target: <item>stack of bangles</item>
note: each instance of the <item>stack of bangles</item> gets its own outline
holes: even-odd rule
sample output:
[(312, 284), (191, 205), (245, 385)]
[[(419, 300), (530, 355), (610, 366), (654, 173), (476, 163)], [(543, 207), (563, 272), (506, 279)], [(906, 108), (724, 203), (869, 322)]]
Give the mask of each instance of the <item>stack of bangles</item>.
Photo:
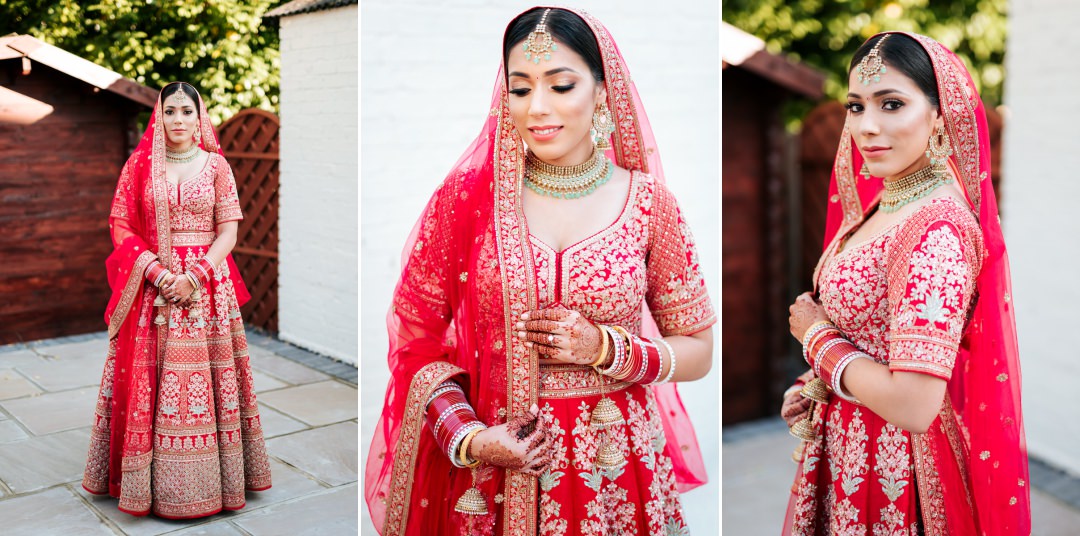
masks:
[[(197, 262), (193, 267), (183, 274), (189, 279), (194, 291), (205, 287), (213, 277), (214, 271), (213, 264), (204, 257)], [(145, 270), (145, 278), (156, 287), (160, 288), (163, 281), (171, 272), (157, 260), (153, 260)]]
[(821, 378), (831, 389), (835, 393), (847, 401), (858, 403), (856, 398), (842, 390), (841, 378), (846, 367), (857, 358), (873, 359), (844, 337), (843, 333), (832, 323), (825, 321), (819, 321), (809, 327), (803, 338), (803, 357), (811, 367), (817, 377)]
[(458, 468), (474, 467), (481, 462), (468, 457), (468, 448), (475, 435), (487, 427), (477, 417), (471, 405), (467, 401), (463, 390), (455, 381), (447, 380), (438, 386), (433, 392), (427, 403), (426, 418), (427, 423), (435, 437), (437, 443), (453, 464)]
[[(601, 350), (596, 360), (590, 364), (597, 372), (620, 381), (627, 381), (640, 384), (667, 383), (674, 375), (677, 363), (675, 353), (671, 345), (661, 338), (650, 339), (636, 336), (619, 326), (598, 325), (602, 338)], [(669, 362), (667, 374), (662, 377), (665, 360)], [(666, 351), (666, 359), (664, 353), (659, 349), (662, 345)]]

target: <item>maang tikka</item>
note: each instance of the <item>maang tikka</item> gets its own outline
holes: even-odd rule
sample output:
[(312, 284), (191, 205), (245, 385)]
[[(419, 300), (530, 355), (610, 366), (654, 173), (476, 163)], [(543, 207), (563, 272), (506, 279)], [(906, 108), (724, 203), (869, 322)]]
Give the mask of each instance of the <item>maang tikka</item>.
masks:
[(890, 34), (886, 34), (879, 40), (871, 50), (860, 62), (856, 67), (857, 80), (865, 86), (871, 83), (880, 81), (880, 76), (886, 73), (886, 67), (880, 54), (880, 49), (882, 45), (888, 38)]
[(535, 64), (539, 64), (541, 57), (545, 60), (551, 61), (551, 52), (558, 50), (558, 46), (554, 41), (551, 35), (546, 29), (546, 20), (552, 9), (546, 9), (533, 32), (528, 36), (523, 46), (526, 60), (532, 61)]

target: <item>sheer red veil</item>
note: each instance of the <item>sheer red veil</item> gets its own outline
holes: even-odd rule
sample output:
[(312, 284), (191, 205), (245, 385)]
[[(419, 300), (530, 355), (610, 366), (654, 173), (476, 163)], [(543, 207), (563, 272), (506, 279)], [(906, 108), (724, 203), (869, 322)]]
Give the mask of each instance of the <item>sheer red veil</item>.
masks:
[[(971, 459), (967, 474), (979, 525), (983, 534), (1029, 534), (1031, 523), (1027, 456), (1020, 401), (1021, 381), (1008, 259), (1000, 225), (997, 201), (992, 185), (989, 133), (984, 106), (962, 61), (939, 42), (921, 35), (902, 33), (918, 42), (927, 52), (935, 71), (941, 111), (954, 153), (948, 160), (980, 224), (986, 249), (975, 292), (976, 300), (947, 389)], [(826, 249), (836, 237), (844, 236), (864, 220), (883, 189), (881, 178), (862, 179), (856, 173), (863, 161), (846, 123), (834, 165), (830, 189), (830, 200), (825, 237)]]
[[(509, 113), (505, 72), (501, 65), (482, 129), (432, 197), (406, 243), (402, 260), (403, 268), (388, 318), (390, 379), (381, 416), (370, 448), (364, 474), (365, 497), (373, 522), (382, 534), (421, 533), (421, 522), (432, 528), (463, 524), (452, 511), (454, 502), (473, 482), (467, 471), (455, 471), (422, 424), (426, 392), (450, 376), (462, 384), (479, 417), (489, 424), (526, 411), (537, 399), (538, 373), (535, 355), (511, 334), (512, 319), (537, 304), (535, 278), (519, 200), (525, 148)], [(624, 168), (650, 173), (658, 182), (663, 180), (659, 152), (640, 99), (624, 61), (608, 31), (593, 17), (581, 11), (569, 10), (582, 18), (594, 32), (603, 60), (608, 103), (616, 124), (608, 157)], [(665, 451), (672, 459), (681, 491), (705, 483), (704, 466), (693, 430), (673, 384), (655, 388), (668, 441)], [(536, 478), (490, 468), (475, 477), (484, 497), (501, 496), (504, 519), (511, 510), (535, 522)], [(427, 497), (448, 496), (450, 507), (430, 505), (411, 492), (422, 487)], [(529, 534), (529, 527), (503, 527), (506, 534)], [(643, 306), (644, 319), (654, 334), (657, 328)], [(484, 276), (495, 284), (479, 284)]]

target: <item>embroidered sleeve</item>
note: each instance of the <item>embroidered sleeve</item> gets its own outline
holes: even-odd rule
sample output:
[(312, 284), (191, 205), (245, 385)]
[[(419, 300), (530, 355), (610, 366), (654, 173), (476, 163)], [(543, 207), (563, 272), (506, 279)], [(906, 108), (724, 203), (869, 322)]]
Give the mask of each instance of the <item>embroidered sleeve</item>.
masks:
[(220, 159), (215, 180), (215, 222), (220, 223), (242, 220), (243, 216), (240, 207), (235, 179), (231, 167), (224, 157), (218, 156)]
[[(968, 314), (977, 275), (981, 265), (981, 244), (977, 224), (965, 225), (964, 221), (920, 218), (924, 212), (913, 215), (912, 220), (923, 219), (903, 226), (896, 237), (897, 257), (888, 270), (889, 295), (893, 310), (889, 328), (889, 366), (892, 371), (920, 372), (948, 380), (951, 376)], [(970, 215), (960, 213), (962, 217), (970, 219)]]
[(672, 194), (662, 184), (655, 184), (652, 203), (649, 212), (646, 301), (662, 335), (687, 335), (699, 332), (713, 325), (716, 318), (700, 269), (695, 244), (689, 228)]

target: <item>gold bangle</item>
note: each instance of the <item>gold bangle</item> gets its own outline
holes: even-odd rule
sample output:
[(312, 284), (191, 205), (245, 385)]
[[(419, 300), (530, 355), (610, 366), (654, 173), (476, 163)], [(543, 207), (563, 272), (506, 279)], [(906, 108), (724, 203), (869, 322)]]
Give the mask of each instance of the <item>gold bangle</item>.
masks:
[(465, 467), (474, 467), (480, 464), (479, 460), (469, 460), (468, 455), (468, 449), (473, 438), (480, 432), (486, 429), (486, 427), (478, 427), (472, 431), (466, 434), (466, 435), (462, 440), (461, 446), (459, 449), (459, 460), (461, 465)]
[(609, 348), (609, 343), (610, 335), (607, 330), (601, 325), (594, 325), (600, 332), (602, 339), (602, 344), (599, 356), (588, 366), (595, 367), (600, 366), (603, 362), (607, 360), (607, 356)]

